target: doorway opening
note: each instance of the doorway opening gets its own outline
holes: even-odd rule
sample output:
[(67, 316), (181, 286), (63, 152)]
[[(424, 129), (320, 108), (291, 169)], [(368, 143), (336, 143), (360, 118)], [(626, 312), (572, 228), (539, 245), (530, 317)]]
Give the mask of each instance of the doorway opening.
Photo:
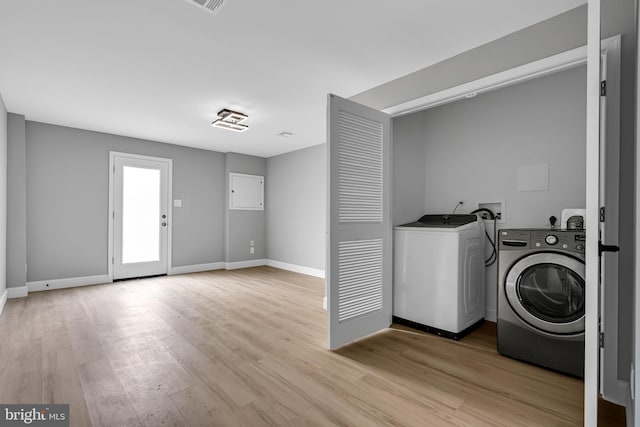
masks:
[(110, 152), (109, 183), (109, 274), (112, 280), (118, 280), (167, 274), (170, 263), (171, 245), (171, 222), (170, 213), (172, 160), (168, 159), (122, 153)]

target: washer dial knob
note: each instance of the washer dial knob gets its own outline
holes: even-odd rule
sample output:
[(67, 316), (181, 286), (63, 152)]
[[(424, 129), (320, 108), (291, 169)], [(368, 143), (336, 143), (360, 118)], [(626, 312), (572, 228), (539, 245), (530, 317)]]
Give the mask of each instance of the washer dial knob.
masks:
[(549, 245), (554, 245), (558, 243), (558, 239), (557, 236), (553, 235), (548, 235), (546, 236), (545, 237), (545, 242)]

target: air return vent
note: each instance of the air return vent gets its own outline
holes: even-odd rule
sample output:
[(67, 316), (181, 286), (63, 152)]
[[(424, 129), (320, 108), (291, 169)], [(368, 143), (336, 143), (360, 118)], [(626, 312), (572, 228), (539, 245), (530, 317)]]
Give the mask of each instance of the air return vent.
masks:
[(226, 4), (226, 0), (186, 0), (190, 3), (195, 4), (201, 7), (203, 7), (210, 12), (214, 14), (218, 14), (221, 8)]

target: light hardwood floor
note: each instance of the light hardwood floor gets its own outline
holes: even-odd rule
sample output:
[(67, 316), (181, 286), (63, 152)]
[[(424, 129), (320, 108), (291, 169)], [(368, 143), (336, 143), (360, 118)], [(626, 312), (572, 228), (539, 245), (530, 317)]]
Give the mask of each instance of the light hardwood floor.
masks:
[[(360, 426), (393, 425), (420, 426), (480, 425), (581, 426), (582, 381), (499, 356), (495, 349), (495, 332), (491, 322), (458, 343), (398, 326), (332, 352), (325, 350), (325, 313), (322, 307), (324, 280), (266, 267), (242, 270), (207, 272), (29, 294), (28, 298), (9, 301), (0, 319), (0, 403), (70, 403), (72, 426), (187, 425), (200, 426), (325, 425)], [(603, 405), (601, 425), (623, 425), (623, 411), (614, 405)]]

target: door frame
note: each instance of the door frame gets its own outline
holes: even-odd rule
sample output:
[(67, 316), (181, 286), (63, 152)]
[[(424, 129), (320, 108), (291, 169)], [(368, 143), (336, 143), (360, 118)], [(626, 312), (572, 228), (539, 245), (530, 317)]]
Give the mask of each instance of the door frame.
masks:
[(108, 212), (107, 211), (108, 225), (108, 251), (107, 255), (108, 275), (109, 279), (113, 282), (114, 270), (114, 218), (115, 176), (115, 157), (124, 157), (137, 160), (147, 160), (151, 161), (164, 162), (168, 164), (167, 188), (167, 205), (168, 203), (167, 214), (167, 274), (171, 271), (172, 261), (172, 215), (173, 211), (172, 194), (172, 170), (173, 168), (172, 159), (127, 153), (121, 152), (109, 151), (109, 167), (108, 171), (109, 177)]

